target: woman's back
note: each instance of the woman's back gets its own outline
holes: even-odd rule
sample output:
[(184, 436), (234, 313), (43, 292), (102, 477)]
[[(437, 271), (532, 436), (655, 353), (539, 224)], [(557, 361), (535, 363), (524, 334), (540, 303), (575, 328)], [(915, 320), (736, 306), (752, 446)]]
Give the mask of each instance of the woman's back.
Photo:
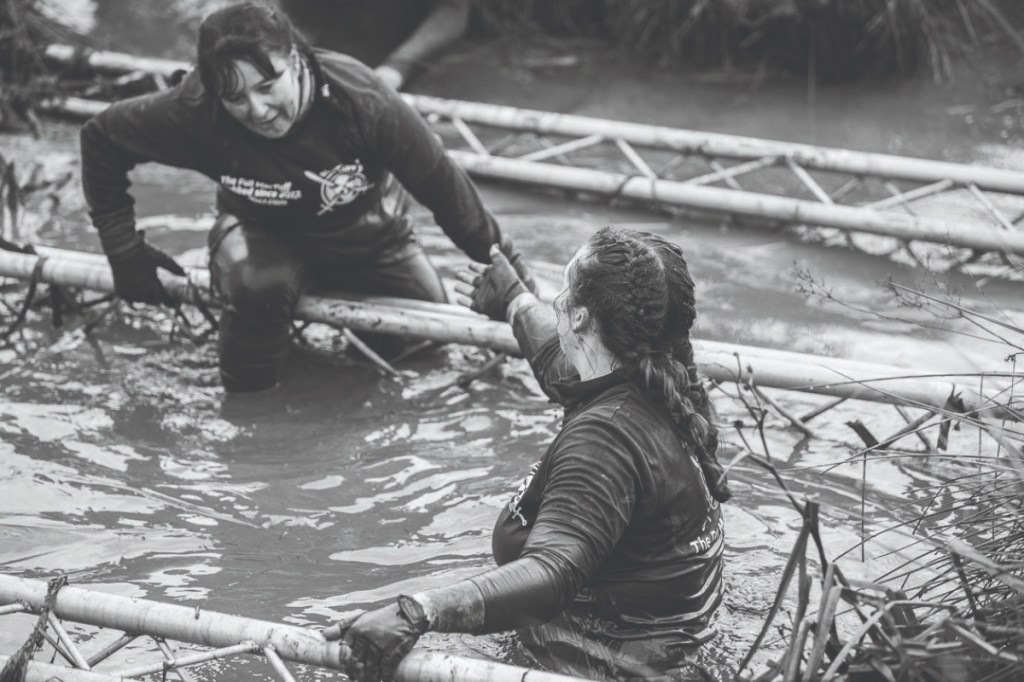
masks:
[(701, 631), (721, 597), (722, 522), (719, 505), (710, 498), (700, 468), (664, 407), (617, 373), (586, 381), (559, 384), (554, 386), (567, 405), (564, 425), (522, 489), (504, 509), (495, 527), (493, 549), (499, 564), (532, 554), (567, 563), (582, 589), (579, 598), (591, 603), (594, 615), (621, 624), (688, 626)]

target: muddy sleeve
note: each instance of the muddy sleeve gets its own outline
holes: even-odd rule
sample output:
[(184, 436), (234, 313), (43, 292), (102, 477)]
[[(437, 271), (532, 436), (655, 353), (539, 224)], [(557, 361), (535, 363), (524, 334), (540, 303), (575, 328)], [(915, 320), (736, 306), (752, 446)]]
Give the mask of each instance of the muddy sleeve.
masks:
[(551, 307), (537, 298), (533, 293), (527, 292), (518, 296), (508, 304), (506, 314), (522, 354), (527, 359), (542, 390), (551, 400), (562, 404), (562, 399), (554, 386), (556, 382), (578, 379), (578, 374), (563, 352), (558, 339), (556, 315)]
[(531, 294), (524, 294), (510, 305), (510, 322), (518, 344), (524, 356), (528, 361), (541, 390), (553, 401), (561, 404), (563, 400), (555, 387), (555, 383), (578, 378), (578, 374), (563, 352), (558, 339), (555, 314), (551, 308)]
[(410, 37), (402, 45), (386, 58), (383, 64), (396, 70), (406, 79), (426, 59), (458, 39), (465, 31), (468, 24), (471, 0), (434, 0), (432, 10)]
[(520, 559), (471, 579), (483, 595), (484, 613), (482, 632), (494, 632), (544, 623), (562, 611), (609, 556), (628, 526), (638, 495), (638, 479), (627, 436), (606, 421), (590, 419), (573, 422), (563, 432), (558, 449), (551, 453), (552, 464), (539, 511)]
[(492, 633), (536, 625), (551, 620), (568, 605), (610, 554), (628, 526), (638, 495), (639, 484), (629, 438), (607, 420), (591, 419), (574, 422), (564, 431), (553, 457), (549, 478), (535, 523), (521, 557), (514, 561), (471, 578), (414, 595), (429, 614), (432, 629), (444, 632)]
[(155, 162), (178, 167), (196, 169), (198, 165), (197, 155), (177, 95), (177, 87), (156, 93), (118, 102), (85, 123), (80, 134), (83, 188), (91, 219), (98, 231), (105, 253), (115, 255), (132, 247), (139, 239), (135, 226), (134, 200), (130, 193), (129, 172), (140, 163)]
[(521, 554), (522, 558), (531, 557), (548, 563), (559, 570), (563, 584), (562, 592), (574, 596), (580, 587), (607, 559), (626, 529), (642, 491), (635, 456), (637, 444), (611, 419), (585, 417), (572, 420), (560, 434), (556, 448), (551, 452), (548, 479), (534, 525)]
[(486, 210), (476, 189), (466, 173), (450, 159), (429, 127), (420, 115), (401, 99), (400, 95), (381, 84), (382, 107), (369, 120), (371, 139), (385, 166), (419, 202), (431, 211), (436, 222), (460, 249), (477, 262), (489, 263), (489, 247), (501, 241), (500, 228), (491, 214)]

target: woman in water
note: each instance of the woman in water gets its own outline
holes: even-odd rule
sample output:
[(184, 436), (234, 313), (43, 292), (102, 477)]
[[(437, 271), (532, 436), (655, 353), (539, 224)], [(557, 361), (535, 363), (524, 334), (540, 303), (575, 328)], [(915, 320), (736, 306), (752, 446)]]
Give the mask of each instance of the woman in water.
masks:
[(262, 4), (241, 3), (210, 14), (199, 28), (197, 68), (174, 87), (114, 104), (83, 126), (81, 141), (83, 183), (90, 214), (112, 268), (117, 293), (129, 302), (170, 303), (157, 275), (157, 267), (185, 274), (171, 258), (146, 242), (136, 227), (128, 173), (135, 165), (149, 161), (198, 171), (217, 183), (217, 219), (209, 235), (211, 276), (222, 301), (219, 348), (221, 382), (229, 392), (248, 392), (274, 387), (288, 346), (292, 309), (306, 287), (330, 288), (435, 301), (447, 299), (439, 277), (416, 240), (395, 180), (432, 212), (437, 223), (461, 249), (478, 262), (489, 262), (488, 249), (496, 243), (529, 280), (521, 259), (484, 206), (468, 176), (449, 159), (425, 121), (367, 66), (342, 54), (309, 48), (281, 13)]
[(426, 630), (483, 634), (516, 629), (524, 645), (542, 665), (555, 671), (597, 679), (648, 679), (664, 676), (684, 665), (713, 634), (711, 619), (722, 598), (723, 521), (720, 506), (730, 495), (716, 456), (717, 432), (711, 420), (711, 406), (695, 367), (689, 333), (695, 319), (694, 285), (679, 247), (651, 234), (607, 227), (596, 233), (565, 268), (563, 287), (551, 309), (537, 300), (498, 249), (491, 249), (492, 265), (463, 276), (459, 289), (464, 303), (496, 319), (507, 319), (544, 392), (565, 408), (561, 430), (499, 516), (491, 543), (498, 568), (447, 586), (399, 597), (397, 603), (359, 615), (335, 629), (352, 652), (343, 663), (352, 680), (390, 679), (400, 660)]

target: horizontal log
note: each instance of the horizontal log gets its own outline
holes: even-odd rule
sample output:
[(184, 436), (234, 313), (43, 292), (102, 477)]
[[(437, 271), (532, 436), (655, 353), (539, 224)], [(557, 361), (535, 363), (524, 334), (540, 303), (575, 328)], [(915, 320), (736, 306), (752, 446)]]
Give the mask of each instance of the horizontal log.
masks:
[[(1016, 412), (970, 387), (940, 378), (941, 373), (711, 341), (694, 340), (696, 362), (703, 373), (713, 380), (755, 384), (763, 388), (776, 388), (906, 406), (947, 409), (950, 395), (958, 395), (967, 410), (1016, 420)], [(410, 306), (401, 298), (302, 296), (295, 311), (297, 319), (360, 331), (369, 331), (478, 346), (518, 356), (521, 352), (509, 325), (493, 321), (450, 304), (418, 302)], [(56, 255), (67, 251), (46, 248), (47, 258), (39, 273), (44, 282), (108, 292), (113, 292), (113, 277), (102, 255), (81, 253), (65, 258)], [(161, 273), (166, 289), (178, 300), (189, 301), (208, 292), (208, 273), (201, 269), (189, 269), (191, 285), (183, 278)], [(37, 267), (38, 256), (0, 251), (0, 276), (28, 279)], [(999, 379), (985, 379), (990, 391), (998, 391)]]
[(864, 208), (823, 203), (780, 196), (697, 185), (671, 180), (661, 180), (607, 171), (525, 161), (454, 150), (449, 153), (456, 162), (474, 176), (584, 191), (610, 197), (620, 197), (751, 217), (842, 229), (888, 236), (907, 241), (921, 241), (985, 251), (1024, 255), (1024, 231), (1001, 231), (981, 222), (943, 220), (890, 211), (877, 211)]
[[(316, 630), (233, 615), (187, 606), (109, 594), (67, 585), (58, 591), (53, 610), (59, 618), (84, 624), (159, 637), (206, 647), (223, 648), (254, 641), (259, 647), (272, 646), (282, 660), (340, 670), (342, 657), (348, 657), (348, 649), (337, 642), (329, 642)], [(395, 678), (400, 682), (579, 682), (575, 678), (498, 663), (423, 651), (412, 651), (399, 666)], [(23, 601), (35, 610), (42, 608), (48, 591), (46, 582), (0, 574), (0, 605)], [(98, 679), (82, 678), (82, 682), (103, 682)]]
[[(919, 216), (903, 212), (874, 210), (869, 208), (838, 205), (780, 196), (623, 174), (615, 172), (483, 155), (465, 151), (453, 150), (448, 154), (472, 176), (583, 191), (609, 197), (622, 197), (662, 205), (675, 205), (706, 211), (723, 212), (746, 217), (820, 226), (887, 236), (906, 241), (921, 241), (987, 252), (996, 252), (1024, 256), (1024, 231), (999, 230), (983, 222), (962, 220), (955, 221)], [(45, 106), (76, 117), (88, 117), (105, 109), (108, 104), (77, 98), (52, 101)]]
[(815, 146), (804, 144), (612, 120), (473, 102), (444, 99), (422, 95), (404, 94), (404, 98), (423, 115), (433, 114), (448, 118), (456, 117), (466, 122), (534, 133), (584, 137), (599, 135), (611, 140), (622, 140), (636, 146), (663, 149), (683, 153), (748, 160), (756, 160), (768, 157), (788, 159), (805, 168), (926, 183), (950, 180), (960, 185), (974, 184), (983, 189), (1024, 195), (1024, 172), (917, 158)]
[[(120, 682), (134, 679), (105, 673), (72, 668), (38, 661), (30, 661), (27, 666), (24, 682)], [(11, 656), (0, 655), (0, 671), (7, 663)]]
[[(636, 146), (664, 149), (684, 153), (749, 160), (771, 157), (790, 160), (806, 168), (927, 183), (949, 180), (963, 186), (973, 184), (982, 189), (1024, 195), (1024, 172), (926, 159), (825, 147), (789, 142), (644, 124), (474, 102), (445, 99), (423, 95), (403, 94), (407, 102), (424, 115), (436, 115), (468, 122), (521, 131), (577, 137), (599, 136), (612, 140), (621, 140)], [(54, 44), (44, 50), (45, 57), (63, 64), (82, 58), (90, 66), (100, 71), (118, 72), (146, 71), (168, 77), (178, 71), (192, 68), (188, 62), (134, 56), (117, 52), (91, 51), (81, 53), (70, 46)]]
[(157, 58), (141, 57), (123, 53), (98, 50), (82, 50), (68, 45), (50, 44), (43, 51), (43, 58), (62, 64), (83, 63), (99, 72), (118, 73), (126, 73), (138, 71), (157, 74), (165, 78), (171, 77), (175, 72), (191, 70), (192, 66), (189, 62)]

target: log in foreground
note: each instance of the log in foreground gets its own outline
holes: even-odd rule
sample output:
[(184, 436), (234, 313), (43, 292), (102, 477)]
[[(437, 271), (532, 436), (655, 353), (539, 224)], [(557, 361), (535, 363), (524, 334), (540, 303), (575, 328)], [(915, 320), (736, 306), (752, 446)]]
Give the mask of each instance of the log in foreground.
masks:
[[(126, 678), (105, 673), (99, 673), (82, 669), (75, 669), (39, 661), (30, 661), (26, 667), (24, 682), (118, 682), (134, 678)], [(5, 667), (11, 656), (0, 655), (0, 671)]]
[[(84, 624), (158, 637), (214, 648), (222, 648), (252, 642), (261, 648), (272, 646), (281, 660), (340, 670), (340, 656), (347, 656), (347, 648), (336, 642), (328, 642), (318, 630), (254, 619), (191, 607), (109, 594), (66, 585), (57, 594), (53, 612), (58, 618)], [(399, 666), (395, 678), (400, 682), (578, 682), (579, 678), (570, 677), (493, 662), (423, 651), (412, 651)], [(47, 583), (0, 574), (0, 605), (24, 602), (36, 613), (43, 607), (47, 593)], [(104, 678), (76, 677), (83, 682), (102, 682)]]
[[(943, 379), (941, 373), (710, 341), (694, 340), (697, 365), (711, 380), (746, 384), (913, 407), (958, 412), (949, 399), (956, 395), (967, 413), (1017, 420), (1023, 397), (1010, 405), (1010, 395), (997, 398), (1000, 380), (987, 376), (985, 395), (966, 385)], [(301, 298), (294, 313), (298, 319), (354, 330), (393, 334), (442, 342), (467, 344), (519, 356), (519, 348), (509, 325), (492, 321), (455, 305), (412, 302), (387, 297), (305, 296)], [(49, 249), (37, 276), (48, 283), (113, 293), (113, 276), (103, 256)], [(209, 304), (209, 274), (203, 269), (190, 269), (188, 279), (160, 273), (168, 292), (177, 300), (189, 303), (201, 298)], [(39, 256), (0, 251), (0, 276), (29, 280), (39, 263)]]

